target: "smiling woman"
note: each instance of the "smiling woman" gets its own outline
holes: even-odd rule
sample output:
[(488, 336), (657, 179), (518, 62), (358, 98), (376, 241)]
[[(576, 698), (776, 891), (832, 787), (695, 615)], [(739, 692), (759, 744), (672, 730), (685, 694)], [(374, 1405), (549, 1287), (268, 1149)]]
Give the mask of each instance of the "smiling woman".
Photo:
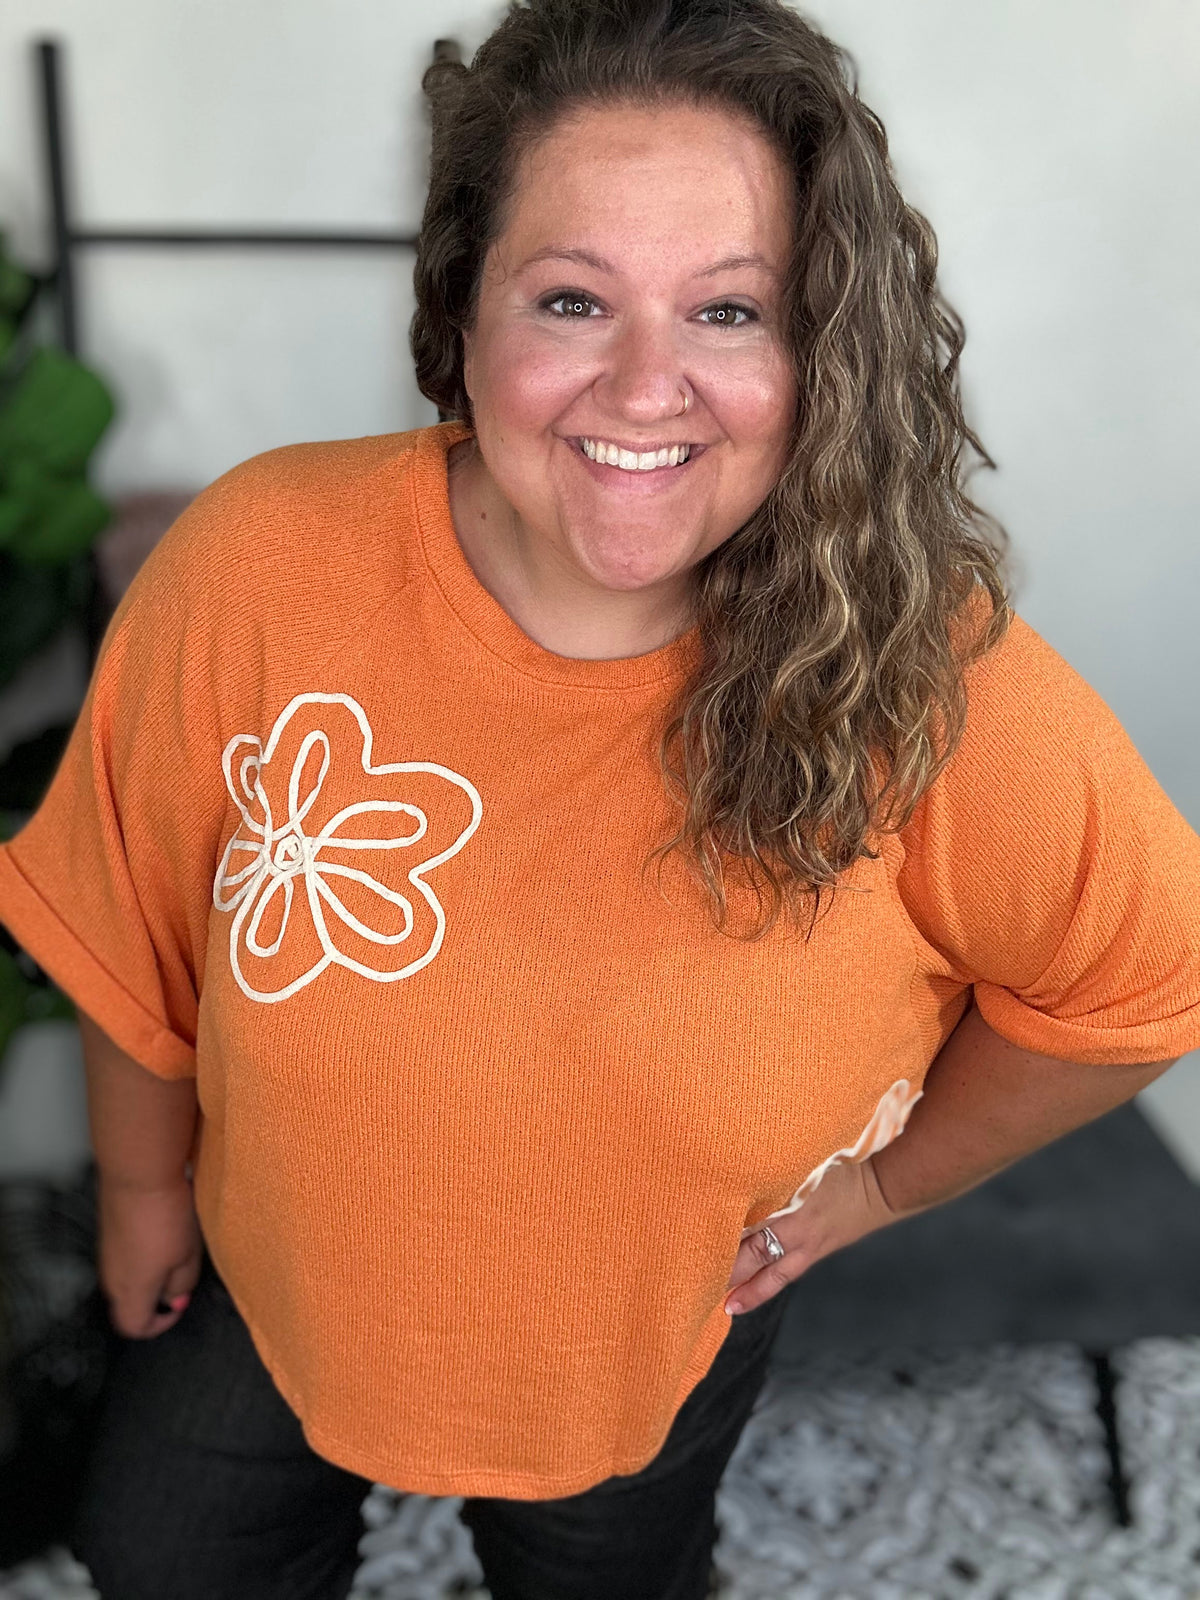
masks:
[(501, 232), (489, 247), (472, 324), (464, 332), (463, 380), (476, 430), (460, 463), (452, 459), (452, 511), (465, 554), (478, 578), (532, 638), (563, 656), (608, 658), (641, 655), (671, 640), (691, 622), (693, 569), (752, 516), (780, 479), (795, 415), (797, 386), (784, 336), (783, 280), (795, 225), (788, 167), (749, 119), (711, 109), (669, 105), (656, 109), (619, 106), (579, 111), (524, 154)]
[[(514, 9), (467, 68), (446, 60), (427, 70), (436, 134), (416, 282), (413, 349), (422, 390), (474, 431), (450, 458), (458, 534), (477, 578), (539, 643), (574, 657), (631, 657), (695, 629), (702, 654), (662, 731), (661, 769), (683, 809), (649, 861), (674, 853), (705, 884), (717, 927), (730, 925), (730, 880), (742, 880), (760, 909), (741, 930), (750, 938), (818, 908), (881, 825), (901, 826), (951, 755), (965, 722), (965, 668), (1003, 641), (1011, 616), (1000, 566), (1008, 538), (963, 489), (965, 457), (990, 460), (963, 416), (956, 379), (963, 327), (937, 291), (933, 231), (898, 193), (881, 124), (853, 90), (844, 53), (783, 6), (551, 0)], [(686, 466), (632, 476), (630, 456), (688, 446)]]
[(347, 1594), (368, 1482), (462, 1500), (493, 1600), (704, 1600), (710, 1584), (716, 1487), (760, 1390), (787, 1285), (825, 1254), (951, 1195), (1129, 1096), (1200, 1039), (1200, 845), (1102, 701), (1007, 604), (998, 531), (963, 492), (961, 468), (976, 446), (956, 391), (962, 328), (936, 292), (934, 236), (897, 192), (880, 123), (858, 97), (842, 53), (777, 0), (517, 0), (471, 64), (431, 68), (435, 132), (411, 334), (419, 384), (446, 420), (399, 435), (294, 446), (247, 461), (204, 491), (156, 549), (114, 617), (70, 747), (39, 812), (0, 853), (0, 915), (82, 1009), (101, 1217), (99, 1272), (122, 1342), (89, 1473), (76, 1546), (104, 1592), (131, 1600), (292, 1600)]

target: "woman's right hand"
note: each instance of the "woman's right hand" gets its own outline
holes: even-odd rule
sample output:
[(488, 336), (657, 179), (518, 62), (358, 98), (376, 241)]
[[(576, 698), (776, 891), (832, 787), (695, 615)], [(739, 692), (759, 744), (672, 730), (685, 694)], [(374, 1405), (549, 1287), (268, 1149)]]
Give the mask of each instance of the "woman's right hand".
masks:
[[(165, 1187), (141, 1188), (105, 1178), (101, 1171), (98, 1182), (99, 1243), (97, 1260), (100, 1285), (108, 1301), (111, 1321), (118, 1334), (132, 1338), (152, 1338), (170, 1329), (181, 1317), (200, 1274), (204, 1245), (195, 1210), (192, 1185), (185, 1177)], [(172, 1305), (166, 1312), (157, 1309), (160, 1303)]]

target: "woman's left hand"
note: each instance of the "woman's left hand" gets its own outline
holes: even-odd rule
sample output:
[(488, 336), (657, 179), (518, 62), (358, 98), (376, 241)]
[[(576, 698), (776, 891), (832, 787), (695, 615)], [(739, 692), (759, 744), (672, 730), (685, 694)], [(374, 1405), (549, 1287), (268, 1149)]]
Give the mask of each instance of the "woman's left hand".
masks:
[[(767, 1302), (826, 1255), (899, 1219), (882, 1195), (871, 1157), (863, 1161), (834, 1165), (825, 1172), (818, 1185), (795, 1212), (765, 1219), (745, 1231), (727, 1286), (726, 1311), (750, 1311)], [(786, 1253), (772, 1262), (760, 1229), (769, 1225)]]

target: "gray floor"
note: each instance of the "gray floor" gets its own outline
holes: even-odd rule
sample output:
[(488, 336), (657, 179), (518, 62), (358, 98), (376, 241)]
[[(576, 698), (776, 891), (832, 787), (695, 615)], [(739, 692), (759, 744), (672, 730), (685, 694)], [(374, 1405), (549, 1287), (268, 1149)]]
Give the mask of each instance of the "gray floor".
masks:
[[(810, 1359), (807, 1382), (783, 1372), (772, 1374), (718, 1493), (720, 1600), (1198, 1600), (1200, 1585), (1200, 1338), (1142, 1340), (1115, 1353), (1132, 1515), (1128, 1528), (1115, 1523), (1090, 1365), (1072, 1345), (995, 1346), (892, 1361), (824, 1355)], [(486, 1600), (470, 1540), (456, 1513), (460, 1502), (374, 1489), (367, 1498), (356, 1600)], [(95, 1600), (83, 1569), (62, 1552), (0, 1578), (0, 1600)]]

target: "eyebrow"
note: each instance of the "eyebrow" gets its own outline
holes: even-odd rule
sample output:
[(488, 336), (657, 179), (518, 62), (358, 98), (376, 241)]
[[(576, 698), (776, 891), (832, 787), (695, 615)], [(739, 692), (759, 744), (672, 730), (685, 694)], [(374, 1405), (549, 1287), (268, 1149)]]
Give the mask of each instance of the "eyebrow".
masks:
[[(551, 245), (533, 253), (517, 270), (522, 272), (535, 263), (551, 259), (577, 262), (601, 273), (615, 275), (617, 270), (611, 263), (587, 250)], [(722, 272), (744, 267), (758, 267), (777, 279), (779, 274), (762, 255), (756, 253), (728, 256), (695, 273), (694, 277), (712, 277)]]

